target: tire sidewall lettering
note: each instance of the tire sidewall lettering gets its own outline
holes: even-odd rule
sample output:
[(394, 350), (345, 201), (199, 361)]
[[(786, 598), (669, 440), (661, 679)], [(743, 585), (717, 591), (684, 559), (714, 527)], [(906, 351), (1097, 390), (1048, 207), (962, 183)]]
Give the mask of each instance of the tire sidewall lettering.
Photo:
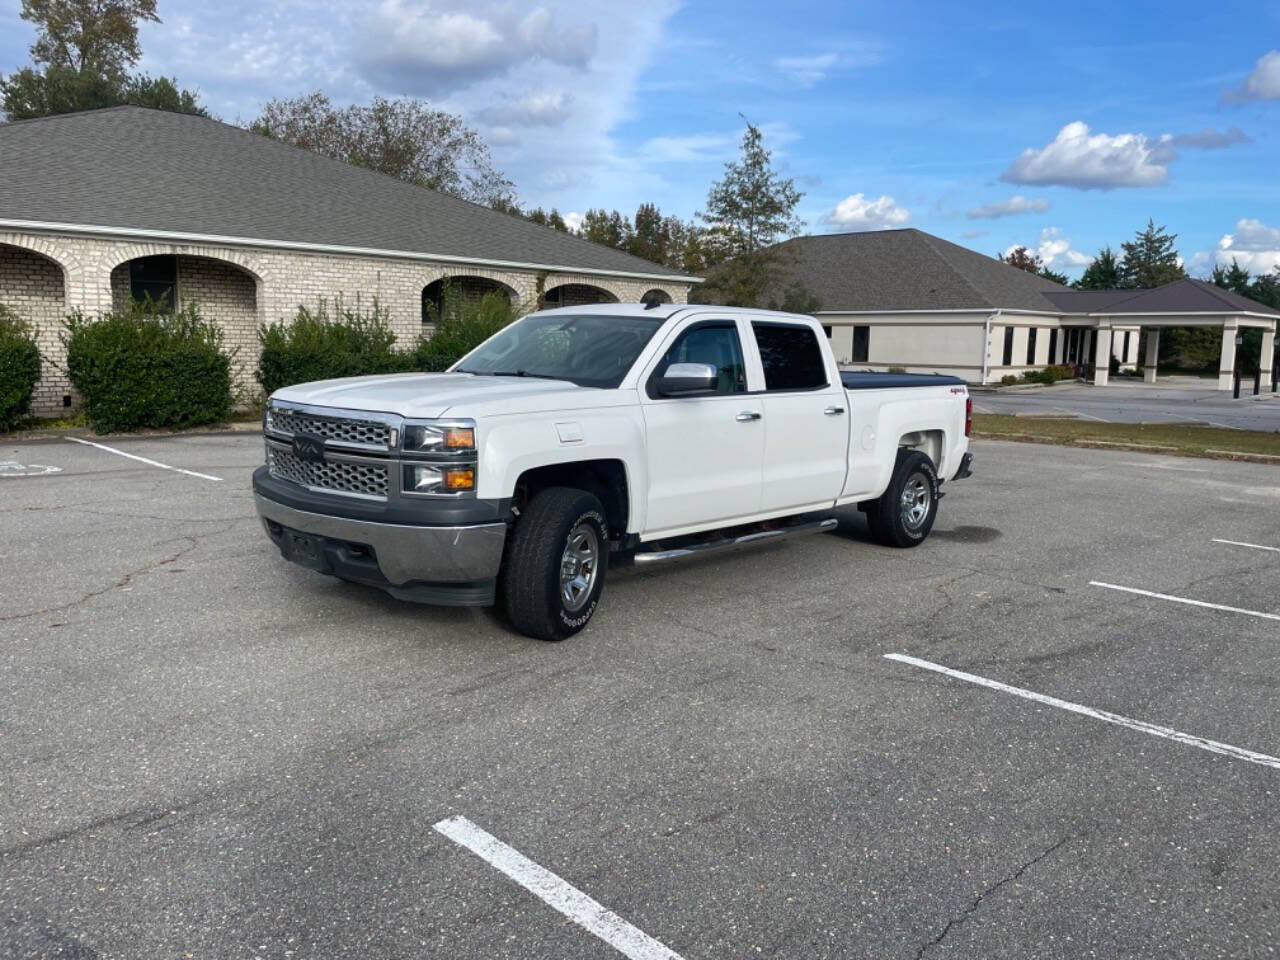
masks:
[[(558, 610), (558, 618), (565, 627), (571, 630), (581, 629), (591, 618), (599, 602), (599, 594), (603, 581), (599, 578), (593, 589), (594, 594), (586, 609), (571, 617), (564, 608), (558, 588), (555, 592)], [(568, 525), (564, 540), (567, 545), (569, 536), (576, 527), (585, 521), (594, 521), (600, 535), (600, 548), (602, 553), (608, 549), (607, 525), (602, 513), (590, 508), (582, 513)]]

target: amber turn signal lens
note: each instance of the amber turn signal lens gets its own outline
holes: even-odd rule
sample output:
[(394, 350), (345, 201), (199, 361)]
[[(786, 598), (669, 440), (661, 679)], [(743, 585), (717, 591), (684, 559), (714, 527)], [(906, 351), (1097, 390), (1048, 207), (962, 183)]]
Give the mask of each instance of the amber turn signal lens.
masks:
[(467, 491), (473, 489), (475, 480), (473, 469), (452, 469), (444, 471), (443, 477), (445, 488), (451, 491)]
[(474, 428), (448, 428), (445, 432), (445, 446), (449, 449), (473, 449), (475, 444)]

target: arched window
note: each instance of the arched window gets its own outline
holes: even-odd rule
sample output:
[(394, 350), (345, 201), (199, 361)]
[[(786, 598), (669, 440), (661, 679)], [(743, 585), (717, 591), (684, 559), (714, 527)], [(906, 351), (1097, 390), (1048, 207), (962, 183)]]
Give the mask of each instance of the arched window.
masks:
[(557, 286), (546, 291), (543, 298), (543, 307), (550, 309), (559, 307), (580, 306), (603, 303), (619, 303), (617, 296), (602, 288), (587, 284), (570, 283)]
[(422, 292), (422, 310), (421, 319), (424, 324), (434, 324), (461, 305), (477, 303), (487, 295), (496, 292), (504, 293), (510, 303), (514, 298), (514, 291), (503, 283), (488, 278), (472, 276), (452, 276), (442, 278), (426, 285)]

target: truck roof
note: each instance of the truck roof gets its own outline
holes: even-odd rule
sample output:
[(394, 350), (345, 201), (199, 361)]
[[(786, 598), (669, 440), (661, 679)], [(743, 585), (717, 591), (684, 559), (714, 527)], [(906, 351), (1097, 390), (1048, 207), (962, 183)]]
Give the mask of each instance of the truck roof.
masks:
[(720, 316), (744, 316), (762, 319), (797, 321), (812, 323), (818, 322), (812, 316), (752, 308), (734, 307), (709, 304), (658, 304), (651, 306), (636, 302), (626, 303), (595, 304), (561, 307), (537, 311), (538, 314), (580, 315), (586, 313), (598, 316), (643, 316), (665, 319), (682, 312), (712, 312)]

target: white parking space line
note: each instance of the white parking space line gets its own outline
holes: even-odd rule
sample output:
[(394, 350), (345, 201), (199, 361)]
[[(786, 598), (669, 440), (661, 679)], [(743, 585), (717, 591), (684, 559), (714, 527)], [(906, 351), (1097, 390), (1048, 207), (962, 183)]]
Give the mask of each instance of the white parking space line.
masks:
[(1201, 749), (1217, 754), (1280, 770), (1280, 758), (1181, 732), (1171, 728), (1153, 724), (1031, 691), (906, 655), (896, 654), (885, 654), (886, 658), (1053, 707)]
[(456, 816), (437, 822), (433, 829), (472, 852), (557, 910), (632, 960), (681, 960), (679, 955), (630, 924), (558, 876), (535, 863), (465, 818)]
[(988, 408), (979, 405), (975, 403), (973, 407), (973, 411), (977, 413), (989, 415), (994, 412)]
[(176, 467), (143, 457), (122, 451), (109, 446), (73, 437), (66, 437), (69, 441), (89, 446), (159, 468), (199, 478), (222, 483), (222, 478)]
[(1205, 608), (1246, 615), (1271, 620), (1280, 621), (1280, 614), (1263, 612), (1170, 595), (1136, 588), (1095, 581), (1090, 581), (1090, 585), (1103, 588), (1174, 602)]
[(1217, 538), (1213, 538), (1211, 542), (1228, 545), (1250, 548), (1260, 550), (1280, 553), (1280, 547), (1268, 546)]

